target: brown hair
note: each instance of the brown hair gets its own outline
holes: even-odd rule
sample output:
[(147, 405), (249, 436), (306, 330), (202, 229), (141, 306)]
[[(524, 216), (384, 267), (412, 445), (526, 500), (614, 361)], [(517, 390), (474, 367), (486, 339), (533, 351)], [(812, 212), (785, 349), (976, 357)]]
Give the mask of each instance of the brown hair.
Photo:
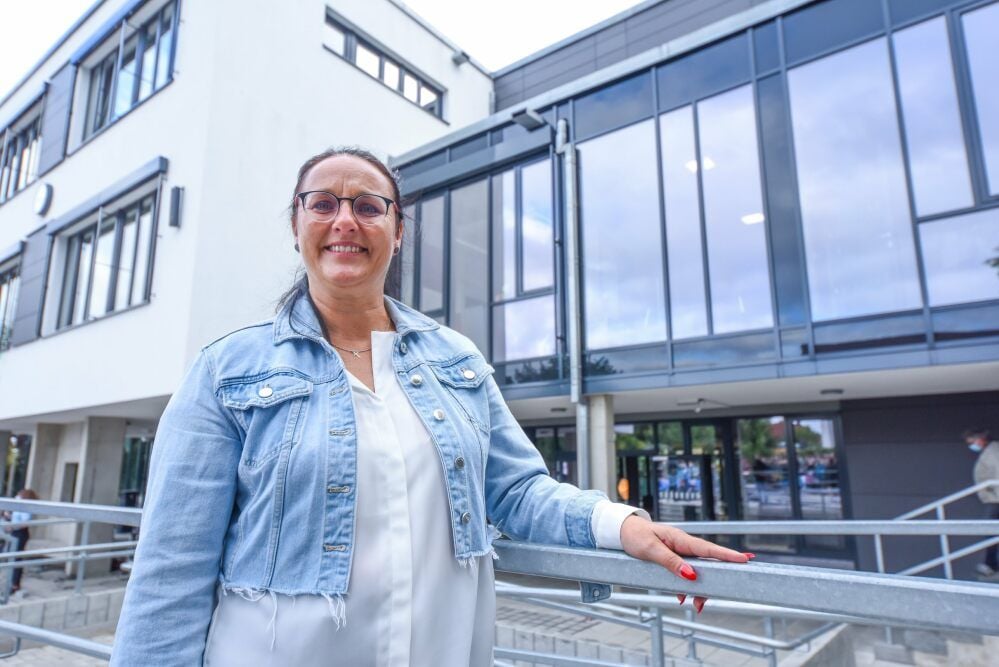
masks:
[(328, 149), (307, 159), (299, 168), (290, 209), (290, 218), (293, 219), (297, 208), (296, 194), (301, 190), (303, 181), (313, 167), (330, 158), (342, 156), (350, 156), (363, 160), (378, 170), (389, 181), (395, 206), (397, 226), (402, 224), (403, 216), (401, 210), (401, 196), (398, 173), (392, 170), (370, 151), (356, 146), (337, 146)]
[[(363, 160), (378, 170), (388, 181), (392, 190), (396, 219), (396, 232), (404, 223), (404, 216), (402, 209), (401, 191), (399, 185), (400, 177), (398, 173), (390, 168), (369, 150), (356, 146), (334, 146), (309, 158), (299, 167), (289, 212), (289, 220), (293, 222), (297, 209), (297, 194), (301, 189), (304, 180), (313, 167), (330, 158), (342, 156), (350, 156)], [(308, 277), (304, 269), (300, 267), (293, 284), (278, 300), (275, 312), (279, 311), (299, 294), (308, 294)]]
[(39, 498), (38, 494), (33, 490), (29, 488), (25, 488), (17, 492), (16, 497), (23, 499), (34, 500), (38, 500)]

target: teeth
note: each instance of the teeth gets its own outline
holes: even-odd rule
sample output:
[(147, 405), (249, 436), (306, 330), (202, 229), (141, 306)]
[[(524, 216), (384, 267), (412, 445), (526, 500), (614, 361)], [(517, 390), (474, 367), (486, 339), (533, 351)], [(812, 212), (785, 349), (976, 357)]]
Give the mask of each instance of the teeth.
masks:
[(359, 253), (364, 251), (364, 249), (356, 246), (340, 245), (332, 245), (327, 248), (335, 252), (342, 252)]

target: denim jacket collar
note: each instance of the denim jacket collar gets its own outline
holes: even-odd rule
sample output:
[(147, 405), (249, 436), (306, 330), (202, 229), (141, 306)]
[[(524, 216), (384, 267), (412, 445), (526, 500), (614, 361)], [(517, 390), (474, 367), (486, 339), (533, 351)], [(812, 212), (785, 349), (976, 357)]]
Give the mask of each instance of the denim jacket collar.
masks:
[[(273, 343), (278, 344), (291, 338), (303, 337), (321, 344), (325, 342), (318, 316), (305, 292), (299, 291), (284, 305), (275, 318), (273, 325)], [(388, 313), (400, 335), (404, 336), (412, 332), (423, 332), (437, 329), (441, 326), (434, 320), (411, 308), (389, 296), (384, 295), (385, 303)]]

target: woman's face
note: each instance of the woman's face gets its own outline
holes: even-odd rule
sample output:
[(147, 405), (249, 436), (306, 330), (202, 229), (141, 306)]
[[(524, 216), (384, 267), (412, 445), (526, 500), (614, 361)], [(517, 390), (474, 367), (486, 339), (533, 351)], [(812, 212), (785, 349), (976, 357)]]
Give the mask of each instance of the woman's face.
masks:
[[(333, 219), (325, 222), (317, 221), (302, 206), (301, 200), (296, 197), (296, 207), (292, 224), (311, 285), (339, 291), (348, 290), (352, 292), (383, 291), (384, 282), (395, 246), (401, 242), (402, 230), (396, 223), (398, 213), (395, 204), (390, 205), (384, 218), (364, 225), (354, 216), (352, 202), (343, 201)], [(363, 159), (346, 154), (325, 159), (312, 168), (303, 180), (299, 192), (324, 191), (342, 197), (356, 197), (362, 194), (376, 194), (393, 200), (392, 185), (380, 171)]]

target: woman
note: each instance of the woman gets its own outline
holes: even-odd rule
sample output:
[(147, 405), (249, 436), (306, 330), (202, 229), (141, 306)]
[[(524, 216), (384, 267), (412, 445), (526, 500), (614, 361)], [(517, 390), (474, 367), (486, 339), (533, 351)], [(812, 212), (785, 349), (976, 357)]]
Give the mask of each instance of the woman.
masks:
[[(14, 525), (5, 528), (16, 541), (16, 551), (24, 551), (31, 534), (27, 525), (18, 525), (19, 523), (29, 521), (33, 518), (29, 512), (14, 511), (3, 513), (8, 516), (4, 516)], [(20, 591), (23, 568), (13, 568), (10, 594)], [(26, 488), (16, 492), (15, 499), (36, 500), (40, 498), (34, 490)]]
[(746, 563), (748, 556), (693, 538), (675, 528), (654, 524), (630, 507), (610, 503), (603, 494), (556, 482), (504, 403), (485, 359), (468, 339), (386, 296), (382, 290), (392, 257), (399, 252), (404, 234), (399, 188), (393, 174), (374, 155), (360, 149), (333, 149), (309, 159), (298, 172), (289, 222), (305, 267), (305, 278), (284, 298), (274, 319), (237, 330), (204, 347), (161, 418), (153, 452), (141, 534), (118, 628), (111, 665), (374, 665), (491, 665), (494, 617), (492, 538), (496, 530), (518, 539), (584, 547), (615, 546), (693, 580), (697, 576), (676, 552)]

